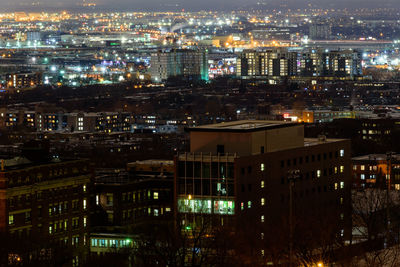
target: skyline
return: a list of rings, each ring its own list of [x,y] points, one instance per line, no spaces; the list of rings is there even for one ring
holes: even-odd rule
[[[321,0],[267,0],[263,1],[255,0],[248,0],[245,5],[242,0],[206,0],[202,1],[188,0],[168,0],[164,1],[156,0],[115,0],[112,5],[109,1],[101,0],[95,0],[91,1],[87,0],[86,3],[97,3],[97,9],[112,10],[118,11],[123,9],[131,11],[138,10],[142,10],[161,11],[185,9],[186,11],[207,10],[226,10],[243,9],[255,7],[261,3],[264,9],[283,8],[347,8],[351,9],[360,8],[400,8],[400,3],[395,0],[385,0],[377,2],[372,0],[352,0],[348,1],[342,0],[335,1]],[[4,10],[11,11],[32,11],[58,9],[68,9],[77,10],[82,7],[80,4],[84,3],[84,0],[47,0],[35,1],[17,0],[13,1],[7,0],[0,0],[0,4]]]

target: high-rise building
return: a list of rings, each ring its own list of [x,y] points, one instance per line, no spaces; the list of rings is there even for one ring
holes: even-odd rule
[[[329,24],[317,23],[313,23],[315,24],[310,25],[309,30],[309,36],[311,40],[329,40],[331,36],[332,32],[331,27]]]
[[[153,81],[158,82],[166,81],[168,78],[180,76],[191,80],[208,80],[208,51],[204,49],[190,50],[192,49],[173,49],[166,51],[160,51],[151,55],[151,76]]]
[[[218,222],[222,224],[233,221],[238,222],[237,231],[248,230],[247,237],[256,243],[262,238],[271,238],[276,230],[289,232],[289,210],[293,209],[293,219],[296,223],[298,232],[318,222],[322,230],[324,225],[329,226],[334,235],[344,239],[351,235],[350,196],[351,183],[350,166],[350,140],[329,140],[324,137],[316,139],[304,139],[304,125],[292,123],[273,121],[237,121],[232,122],[189,128],[190,138],[190,152],[180,154],[176,157],[175,188],[176,211],[179,218],[184,217],[187,225],[192,223],[190,218],[198,215],[219,218]],[[295,180],[294,185],[291,190],[291,178]],[[321,218],[312,222],[310,218]],[[261,244],[259,249],[266,253]],[[307,229],[312,232],[316,229]],[[296,173],[295,177],[290,173]]]
[[[360,52],[352,50],[334,51],[319,49],[308,49],[310,50],[302,51],[299,55],[299,59],[298,70],[299,76],[308,77],[354,77],[362,75],[361,54]]]
[[[244,79],[256,78],[277,77],[282,77],[295,76],[297,71],[296,65],[297,63],[297,53],[288,51],[286,48],[278,48],[280,49],[268,50],[263,50],[259,51],[253,50],[246,50],[242,52],[239,56],[237,60],[237,75]]]
[[[312,49],[300,51],[289,51],[286,47],[272,50],[246,50],[239,54],[237,61],[237,76],[243,79],[278,79],[294,77],[303,77],[307,78],[314,77],[320,77],[331,78],[335,77],[352,78],[362,75],[361,54],[357,51],[350,50],[338,51],[333,51],[318,49]]]

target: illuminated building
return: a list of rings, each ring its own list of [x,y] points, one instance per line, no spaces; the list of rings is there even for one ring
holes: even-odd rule
[[[337,51],[333,51],[318,49],[312,49],[300,51],[290,51],[286,48],[280,48],[271,50],[246,50],[242,52],[237,60],[237,76],[243,79],[260,79],[294,77],[306,78],[309,77],[338,77],[351,79],[362,75],[361,56],[360,52],[351,50]]]
[[[353,177],[353,186],[358,189],[365,188],[380,188],[382,189],[387,188],[387,179],[389,179],[390,187],[391,189],[400,190],[400,159],[399,155],[392,155],[388,159],[388,155],[384,154],[371,154],[367,155],[351,158],[353,167],[352,173]]]
[[[61,251],[67,251],[71,253],[72,263],[77,264],[88,251],[89,213],[89,186],[91,178],[89,162],[85,160],[61,160],[56,158],[48,159],[46,149],[39,147],[25,148],[26,157],[15,158],[2,160],[0,175],[1,192],[0,203],[0,231],[9,238],[7,248],[8,258],[10,262],[10,257],[21,258],[24,263],[38,262],[50,260]],[[7,259],[1,258],[2,262]],[[26,243],[31,245],[25,247]]]
[[[259,79],[271,77],[281,77],[296,76],[297,72],[297,52],[290,52],[284,48],[279,48],[281,49],[265,50],[258,51],[254,50],[246,50],[242,52],[239,56],[237,60],[237,75],[244,79]]]
[[[40,73],[35,73],[31,72],[33,73],[23,73],[7,74],[6,77],[6,84],[7,88],[30,88],[38,86],[42,84],[42,74]]]
[[[299,76],[306,77],[356,77],[362,75],[361,56],[360,52],[351,50],[335,51],[326,50],[320,49],[309,49],[311,50],[302,51],[299,55],[299,64],[298,68]]]
[[[170,220],[173,216],[173,172],[174,168],[173,161],[163,160],[145,160],[128,163],[127,168],[127,172],[123,171],[117,172],[98,172],[95,181],[95,196],[94,203],[96,207],[95,218],[95,223],[92,229],[90,250],[92,254],[98,254],[112,252],[112,248],[130,247],[132,244],[125,241],[133,238],[127,233],[139,233],[140,229],[149,227]]]
[[[151,68],[150,68],[152,80],[156,82],[161,82],[165,81],[169,78],[174,77],[183,77],[187,79],[194,80],[208,80],[208,51],[201,49],[196,50],[184,49],[173,49],[169,51],[160,51],[151,55]]]
[[[179,154],[176,158],[175,184],[176,188],[175,199],[177,216],[185,216],[185,224],[192,224],[190,218],[199,215],[203,216],[212,215],[219,218],[219,223],[223,224],[236,219],[241,230],[249,229],[249,237],[259,241],[259,236],[273,233],[277,225],[287,231],[289,204],[289,172],[295,170],[299,173],[295,184],[293,197],[296,202],[295,211],[296,220],[304,220],[311,224],[318,221],[311,222],[309,218],[330,218],[329,224],[334,221],[334,231],[345,239],[351,235],[350,196],[350,140],[336,139],[329,140],[324,137],[309,139],[304,139],[304,125],[278,121],[238,121],[233,122],[201,126],[187,129],[190,134],[190,152]]]
[[[327,110],[304,110],[302,113],[302,119],[301,117],[302,122],[309,123],[320,123],[331,122],[335,119],[348,118],[350,118],[348,119],[355,118],[356,111],[344,110],[339,111]]]

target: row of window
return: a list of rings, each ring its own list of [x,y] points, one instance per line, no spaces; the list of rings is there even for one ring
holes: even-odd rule
[[[52,234],[60,232],[67,231],[68,229],[68,221],[66,218],[65,220],[61,220],[52,222],[49,223],[49,234]],[[71,219],[71,229],[78,229],[79,227],[79,217],[75,217]],[[83,217],[83,227],[87,227],[87,216]]]
[[[149,208],[144,207],[143,209],[125,210],[123,210],[122,216],[123,220],[134,218],[137,218],[141,216],[153,216],[158,217],[156,216],[164,215],[164,211],[166,213],[171,212],[171,208],[170,207],[166,207],[165,210],[163,207],[159,208],[155,208],[147,207]]]
[[[91,247],[110,248],[123,248],[130,247],[134,244],[133,243],[131,239],[120,240],[114,239],[104,239],[92,238],[91,241]]]
[[[69,168],[68,167],[64,168],[51,169],[46,172],[39,172],[32,174],[32,172],[28,173],[30,174],[25,173],[21,173],[20,172],[21,176],[8,176],[8,183],[11,187],[11,185],[15,185],[28,184],[32,182],[37,182],[49,180],[60,177],[72,174],[77,174],[81,172],[87,172],[88,170],[87,166],[83,166],[82,168],[75,167]]]
[[[149,200],[153,199],[154,200],[158,200],[161,195],[163,195],[163,192],[154,191],[152,192],[151,190],[147,190],[147,194],[146,195],[146,191],[140,192],[142,191],[136,192],[134,192],[122,193],[122,202],[133,202],[133,203],[137,201],[140,202],[140,201],[145,199]],[[146,197],[147,195],[147,199]]]
[[[246,207],[245,203],[246,204],[248,209],[252,208],[252,201],[247,201],[247,203],[243,202],[240,203],[240,207],[243,211]],[[300,197],[304,197],[302,196],[305,195],[307,196],[309,194],[309,190],[303,190],[305,191],[300,191],[298,195],[295,191],[293,197],[295,198],[299,195]],[[266,205],[266,199],[264,198],[260,198],[260,206],[262,206],[262,207]],[[339,204],[342,205],[344,201],[343,197],[340,197],[339,200]],[[282,193],[281,195],[281,202],[284,202],[285,198],[285,197]],[[310,192],[315,193],[317,189],[313,188]],[[344,187],[344,183],[339,185],[342,190]],[[321,192],[321,187],[319,187],[317,192]],[[327,192],[327,189],[325,185],[324,190],[324,192]],[[289,201],[289,196],[287,198]],[[336,188],[339,188],[336,186],[335,184]],[[334,189],[337,190],[339,189]]]
[[[359,165],[353,165],[353,170],[358,170],[358,169],[362,171],[367,170],[365,169],[369,169],[369,171],[377,171],[378,169],[379,168],[375,165],[373,166],[369,165],[371,166]]]
[[[26,194],[15,197],[10,198],[7,200],[9,207],[12,207],[16,205],[24,205],[29,202],[31,201],[31,199],[36,197],[36,200],[44,200],[49,198],[50,197],[57,197],[61,198],[68,197],[72,194],[71,193],[77,194],[81,192],[78,186],[73,186],[75,187],[59,187],[55,189],[46,190],[42,191],[39,191],[33,194]],[[82,185],[82,190],[83,192],[87,192],[87,187],[86,185]]]
[[[31,221],[31,211],[28,211],[24,212],[21,216],[25,217],[24,218],[24,223],[30,223]],[[18,214],[9,214],[8,219],[8,223],[9,225],[13,225],[16,224],[16,215]]]

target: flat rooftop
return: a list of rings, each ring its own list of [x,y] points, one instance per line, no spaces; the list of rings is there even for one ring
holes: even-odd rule
[[[291,127],[301,125],[295,122],[277,121],[255,120],[240,120],[242,121],[225,122],[216,124],[212,124],[194,127],[184,129],[189,132],[195,132],[193,131],[204,132],[251,132],[265,130],[269,130],[273,129]]]

